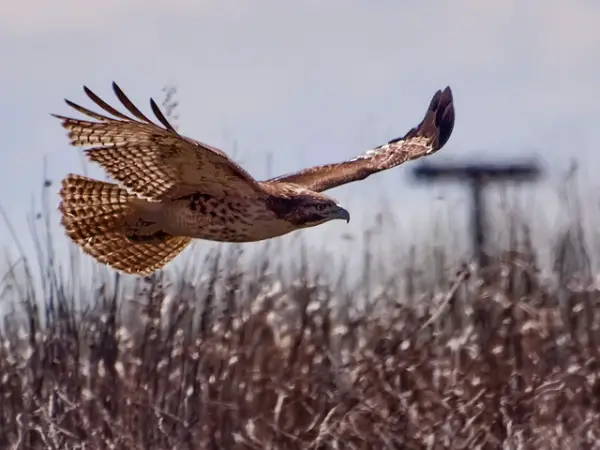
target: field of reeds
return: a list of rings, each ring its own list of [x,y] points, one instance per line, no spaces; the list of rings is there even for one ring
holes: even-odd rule
[[[169,271],[130,281],[97,267],[89,283],[58,269],[49,257],[40,266],[41,288],[36,290],[32,268],[19,277],[14,270],[3,276],[2,302],[4,313],[0,339],[0,449],[280,449],[561,448],[599,448],[600,436],[600,381],[598,377],[598,292],[573,277],[572,262],[576,247],[567,239],[557,261],[555,280],[543,278],[535,262],[535,251],[526,245],[500,253],[483,269],[467,264],[444,272],[429,290],[422,290],[417,270],[402,270],[365,300],[362,290],[330,283],[310,269],[310,257],[286,271],[272,265],[268,251],[242,266],[240,248],[233,246],[210,252],[195,278],[184,271]]]

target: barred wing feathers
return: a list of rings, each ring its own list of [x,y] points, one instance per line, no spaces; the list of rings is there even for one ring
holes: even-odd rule
[[[455,118],[452,93],[450,87],[446,87],[443,91],[439,90],[434,94],[424,118],[420,124],[413,128],[405,135],[369,151],[362,155],[344,162],[312,167],[293,174],[289,174],[270,179],[267,183],[275,185],[279,183],[294,183],[314,191],[323,191],[355,181],[363,179],[375,173],[395,167],[407,161],[417,159],[435,152],[442,148],[448,140],[453,130]]]
[[[163,127],[152,122],[131,102],[117,84],[113,82],[113,89],[118,99],[135,118],[131,118],[112,107],[85,86],[84,91],[93,102],[114,118],[93,111],[65,99],[68,106],[97,121],[76,119],[54,114],[68,132],[70,143],[75,146],[90,146],[85,152],[90,160],[97,163],[114,179],[137,195],[156,201],[176,198],[198,192],[222,196],[232,194],[248,197],[254,197],[262,193],[260,186],[252,176],[220,150],[178,134],[164,116],[154,101],[150,100],[152,110]]]

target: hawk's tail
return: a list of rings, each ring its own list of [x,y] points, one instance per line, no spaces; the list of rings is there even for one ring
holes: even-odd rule
[[[134,235],[127,237],[127,230],[139,220],[135,207],[136,197],[117,185],[72,174],[63,179],[60,194],[62,200],[58,208],[62,215],[61,222],[68,236],[88,254],[105,264],[115,269],[134,274],[147,275],[161,268],[178,254],[190,243],[191,239],[185,237],[171,236],[159,230],[152,235],[136,239]]]
[[[131,202],[134,197],[125,190],[114,184],[95,180],[86,177],[71,174],[63,179],[59,194],[62,200],[59,206],[59,210],[62,215],[61,223],[65,228],[68,236],[77,242],[123,228],[131,212]]]

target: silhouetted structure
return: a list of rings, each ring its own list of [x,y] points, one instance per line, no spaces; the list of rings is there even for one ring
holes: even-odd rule
[[[484,247],[486,240],[486,233],[484,217],[485,211],[483,192],[484,186],[489,183],[509,180],[514,181],[535,181],[541,174],[541,170],[535,162],[522,162],[510,164],[495,163],[479,164],[449,164],[443,165],[423,164],[412,171],[416,178],[428,182],[439,182],[443,179],[467,183],[470,189],[472,198],[471,215],[471,223],[473,242],[473,248],[477,260],[481,267],[486,265],[486,257],[484,251]]]

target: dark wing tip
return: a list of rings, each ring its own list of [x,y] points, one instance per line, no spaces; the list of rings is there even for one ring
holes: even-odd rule
[[[63,127],[67,124],[64,123],[69,119],[65,116],[54,113],[49,113],[49,115],[61,121],[61,123]]]
[[[450,87],[448,86],[443,90],[439,90],[433,95],[424,118],[419,125],[413,128],[403,136],[390,141],[389,143],[393,143],[413,137],[420,136],[426,137],[432,140],[434,144],[433,152],[441,149],[448,141],[452,133],[455,120],[455,115],[453,103],[453,95]]]
[[[166,127],[166,129],[174,133],[178,134],[176,130],[170,123],[160,109],[154,100],[154,99],[150,98],[150,102],[151,108],[153,112],[162,125]]]
[[[90,89],[85,85],[83,85],[83,89],[87,96],[93,98],[95,95],[91,89]]]
[[[435,114],[435,123],[438,135],[437,138],[438,145],[437,146],[437,150],[441,149],[448,141],[453,131],[455,120],[455,114],[453,100],[453,95],[450,87],[448,85],[439,95],[436,107],[435,109],[430,109],[431,112]],[[434,106],[433,101],[431,106]]]

